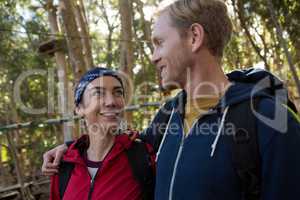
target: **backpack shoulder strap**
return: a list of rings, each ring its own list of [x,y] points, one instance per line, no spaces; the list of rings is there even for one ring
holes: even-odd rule
[[[228,112],[227,122],[233,123],[235,130],[233,134],[232,147],[232,156],[233,164],[240,180],[242,192],[243,200],[256,200],[260,199],[261,191],[261,162],[259,150],[258,137],[256,125],[256,120],[251,108],[257,109],[260,98],[253,98],[253,101],[249,100],[242,102],[231,107]]]
[[[75,165],[74,164],[69,162],[61,161],[59,168],[58,177],[59,175],[59,191],[60,199],[62,199],[64,195],[66,189],[70,178]]]
[[[143,198],[143,200],[152,200],[154,199],[154,195],[155,173],[155,168],[153,156],[156,155],[154,151],[149,152],[149,147],[148,149],[147,144],[142,141],[138,140],[134,140],[133,143],[130,148],[126,151],[130,166],[131,166],[132,171],[133,175],[140,185],[142,190]]]

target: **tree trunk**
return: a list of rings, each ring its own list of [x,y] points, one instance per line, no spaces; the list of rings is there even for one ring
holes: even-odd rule
[[[291,53],[289,52],[287,43],[284,38],[283,36],[283,32],[278,20],[277,20],[273,4],[271,0],[268,0],[267,2],[269,13],[270,11],[271,19],[272,21],[275,26],[278,39],[280,44],[283,49],[289,65],[289,67],[297,87],[298,94],[300,97],[300,82],[297,73],[297,71],[293,63]]]
[[[15,168],[16,170],[18,184],[20,185],[20,190],[22,199],[25,200],[30,200],[35,198],[33,197],[28,189],[29,188],[25,188],[24,179],[24,178],[21,167],[19,158],[18,157],[17,149],[14,143],[13,138],[11,134],[13,132],[8,132],[5,134],[8,142],[8,146],[10,150],[11,155],[13,159]]]
[[[91,46],[91,42],[88,29],[88,25],[85,20],[84,15],[84,8],[82,3],[82,5],[77,3],[75,6],[75,13],[77,25],[79,28],[79,32],[83,49],[83,53],[86,69],[87,70],[88,70],[93,66],[93,62]]]
[[[151,51],[152,54],[153,52],[153,46],[151,42],[151,23],[145,19],[144,10],[143,12],[144,4],[141,0],[136,0],[138,12],[139,12],[141,17],[140,18],[141,27],[143,31],[143,41],[146,43],[148,47]]]
[[[61,13],[63,26],[67,36],[67,43],[70,59],[71,64],[73,68],[75,82],[77,83],[87,68],[85,65],[85,63],[82,48],[81,37],[76,23],[74,11],[74,5],[73,5],[75,1],[71,0],[60,0],[59,8]]]
[[[5,133],[8,144],[8,148],[10,151],[11,156],[13,160],[16,173],[17,177],[17,181],[20,187],[21,197],[24,200],[30,200],[35,198],[30,194],[30,191],[26,188],[25,187],[24,177],[23,173],[20,159],[18,156],[18,150],[16,146],[16,144],[19,144],[15,141],[14,140],[13,135],[19,135],[20,133],[19,131],[15,131],[13,132],[7,132],[6,135]],[[18,123],[18,116],[16,116],[15,109],[14,110],[15,106],[13,105],[11,105],[10,109],[12,109],[12,117],[14,122]],[[9,116],[7,118],[7,124],[11,123],[10,122],[8,118]]]
[[[99,7],[102,12],[103,20],[104,21],[105,21],[107,28],[109,32],[107,37],[106,48],[107,53],[106,56],[107,67],[110,68],[111,68],[113,60],[113,55],[112,51],[113,47],[113,39],[112,41],[113,32],[116,27],[111,23],[109,18],[107,14],[106,8],[105,7],[104,2],[105,1],[101,0]]]
[[[112,38],[113,30],[109,29],[109,32],[107,40],[107,53],[106,57],[107,67],[110,68],[112,67],[113,58],[112,47],[113,47]]]
[[[15,146],[20,143],[20,138],[21,130],[14,130],[16,131],[6,133],[6,138],[8,143],[8,147],[10,150],[11,155],[13,159],[17,177],[18,184],[20,185],[20,190],[22,199],[25,200],[30,200],[35,198],[31,195],[31,194],[28,188],[25,188],[24,180],[24,176],[22,168],[22,163],[25,163],[25,158],[22,158],[22,154],[19,154],[19,149]],[[8,108],[11,114],[7,116],[7,124],[11,123],[10,122],[9,118],[11,118],[15,123],[19,123],[20,122],[17,110],[17,107],[13,101],[9,104]],[[11,98],[9,99],[13,99],[13,95],[11,92]]]
[[[84,6],[83,0],[79,0],[79,4],[82,9],[82,14],[84,21],[85,24],[88,25],[88,18],[86,14],[86,10]]]
[[[133,19],[132,14],[132,4],[131,0],[119,0],[119,8],[121,19],[121,39],[120,46],[121,44],[120,61],[120,66],[122,71],[128,75],[128,76],[131,80],[129,81],[132,81],[133,76],[133,72],[132,72],[134,61],[133,56],[132,27],[132,23]],[[126,119],[129,125],[130,124],[132,123],[132,113],[128,112],[127,114],[126,112]],[[125,91],[129,93],[129,90]]]
[[[67,68],[67,61],[66,61],[64,52],[60,51],[56,51],[55,53],[55,57],[57,65],[58,87],[59,113],[63,115],[62,116],[63,118],[71,116],[71,112],[68,108],[68,94],[67,73],[68,75]],[[59,34],[59,30],[57,20],[57,11],[56,7],[53,6],[53,0],[48,0],[47,5],[48,14],[48,18],[50,25],[51,33],[55,35]],[[67,124],[69,123],[65,123],[61,126],[63,127],[64,141],[67,141],[72,139],[72,127]]]

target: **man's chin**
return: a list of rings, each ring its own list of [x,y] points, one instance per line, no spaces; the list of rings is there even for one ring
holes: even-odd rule
[[[162,82],[161,86],[160,87],[162,91],[167,92],[180,88],[178,84],[179,83],[171,82]]]

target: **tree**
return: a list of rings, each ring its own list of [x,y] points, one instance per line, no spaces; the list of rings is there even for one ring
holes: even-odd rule
[[[75,81],[77,83],[82,75],[86,71],[87,67],[85,64],[84,57],[82,49],[81,37],[79,31],[79,29],[76,23],[76,19],[74,11],[75,10],[74,5],[74,1],[66,0],[60,0],[59,8],[61,16],[62,16],[62,24],[66,35],[68,50],[70,58],[70,61],[73,68],[73,72]]]
[[[63,118],[67,117],[72,115],[71,114],[68,105],[70,103],[68,100],[68,82],[67,78],[68,72],[67,68],[68,66],[63,49],[58,49],[58,50],[54,52],[55,57],[57,65],[58,88],[59,106],[60,107],[59,111],[62,115]],[[50,26],[51,33],[53,34],[52,39],[51,41],[55,42],[59,41],[59,37],[55,37],[56,35],[60,35],[61,34],[59,30],[57,19],[57,7],[53,5],[53,0],[48,0],[44,7],[48,12],[48,18]],[[67,141],[72,139],[72,128],[65,123],[63,126],[64,140]]]
[[[298,90],[298,94],[300,95],[300,82],[298,77],[297,72],[293,63],[291,55],[288,49],[288,45],[283,36],[283,32],[281,27],[279,23],[276,19],[276,15],[274,11],[274,7],[272,1],[270,0],[267,1],[268,5],[268,9],[270,12],[272,22],[273,22],[276,29],[277,36],[280,44],[284,50],[284,52],[287,58],[288,64],[295,82]]]
[[[132,4],[131,0],[120,0],[119,3],[119,7],[121,19],[121,39],[120,44],[121,48],[120,53],[120,67],[123,72],[128,75],[131,81],[133,77],[133,70],[132,72],[134,60],[133,57],[133,47],[132,40],[133,42],[132,25],[133,18],[132,15]],[[126,114],[126,119],[130,125],[132,122],[132,116],[131,112]],[[127,89],[127,94],[132,91],[128,90]]]

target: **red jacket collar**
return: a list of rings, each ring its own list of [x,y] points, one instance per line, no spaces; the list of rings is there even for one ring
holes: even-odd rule
[[[89,139],[88,135],[83,135],[78,139],[74,141],[68,149],[63,158],[64,161],[76,163],[85,165],[84,161],[82,157],[83,154],[87,149],[89,145]],[[125,133],[120,135],[116,135],[114,144],[111,150],[106,156],[103,162],[108,162],[112,160],[118,156],[119,154],[125,150],[129,149],[131,145],[133,140],[132,137],[132,132],[129,133],[131,134]]]

